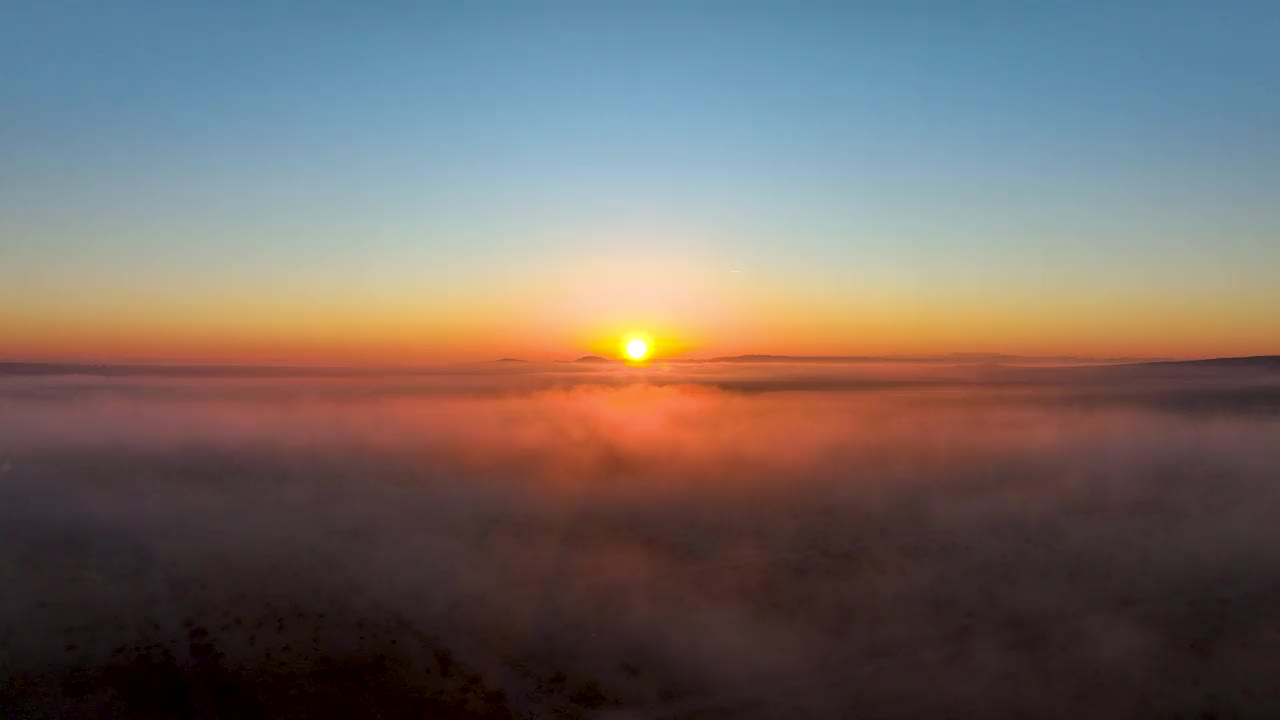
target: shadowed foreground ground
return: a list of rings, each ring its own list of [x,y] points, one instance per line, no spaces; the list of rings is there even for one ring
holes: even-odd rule
[[[251,718],[512,718],[505,691],[489,686],[486,679],[405,623],[377,627],[362,620],[336,620],[324,614],[284,609],[266,616],[219,615],[217,628],[188,619],[180,642],[163,636],[160,625],[149,627],[152,642],[116,646],[105,659],[72,642],[64,645],[65,661],[59,671],[8,673],[0,690],[0,705],[6,717]],[[594,681],[575,680],[555,670],[543,678],[534,678],[540,716],[579,717],[591,710],[615,704]],[[228,646],[239,648],[233,654],[258,653],[253,661],[237,660],[222,649]],[[329,642],[342,648],[325,648]]]

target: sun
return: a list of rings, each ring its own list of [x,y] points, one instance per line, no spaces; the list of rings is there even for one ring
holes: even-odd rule
[[[628,358],[633,361],[639,361],[643,360],[648,356],[650,351],[649,344],[642,338],[635,337],[628,340],[625,345],[625,353]]]
[[[619,336],[616,356],[633,365],[644,365],[653,359],[656,345],[649,334],[641,331],[631,331]]]

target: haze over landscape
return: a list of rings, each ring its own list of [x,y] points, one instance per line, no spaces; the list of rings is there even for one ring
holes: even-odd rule
[[[8,373],[0,382],[0,477],[5,587],[0,671],[9,681],[0,699],[14,716],[138,715],[465,717],[1009,717],[1266,717],[1276,712],[1280,568],[1274,511],[1280,501],[1280,358],[1239,362],[1068,367],[954,364],[704,363],[638,369],[615,363],[487,363],[399,375],[123,374]]]
[[[58,0],[0,6],[0,550],[0,718],[492,718],[1223,719],[1280,717],[1280,339],[1280,67],[1274,60],[1280,13],[1274,3],[787,3],[765,2],[95,3]]]

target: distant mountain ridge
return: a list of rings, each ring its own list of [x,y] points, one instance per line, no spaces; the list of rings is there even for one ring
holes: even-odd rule
[[[975,363],[1014,363],[1018,362],[1080,364],[1130,364],[1164,362],[1185,362],[1156,358],[1100,357],[1078,356],[1032,356],[991,353],[954,353],[942,355],[907,356],[882,355],[876,356],[803,356],[760,354],[751,354],[731,356],[721,356],[703,360],[688,360],[683,362],[758,363],[829,363],[833,364],[848,363],[939,363],[952,362]]]
[[[1252,356],[1231,357],[1175,361],[1151,361],[1134,364],[1146,366],[1170,366],[1228,368],[1235,367],[1240,368],[1244,367],[1262,369],[1280,369],[1280,355],[1260,355]]]

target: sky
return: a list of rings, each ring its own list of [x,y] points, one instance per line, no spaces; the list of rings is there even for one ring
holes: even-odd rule
[[[393,364],[519,357],[546,359],[615,352],[619,336],[644,331],[660,358],[737,354],[932,354],[958,352],[1186,357],[1280,353],[1280,63],[1275,62],[1280,10],[1274,3],[908,3],[644,2],[310,3],[64,2],[0,3],[0,358],[235,361]]]

